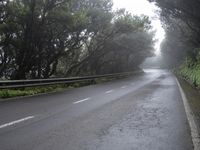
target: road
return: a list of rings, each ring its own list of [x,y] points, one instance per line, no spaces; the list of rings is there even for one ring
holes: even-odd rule
[[[19,99],[5,102],[0,102],[0,150],[192,150],[193,146],[189,126],[180,92],[173,74],[166,70],[145,70],[145,73],[136,75],[131,77],[101,84],[84,87],[51,94]]]

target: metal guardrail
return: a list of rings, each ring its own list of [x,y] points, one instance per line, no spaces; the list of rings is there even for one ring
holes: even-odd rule
[[[62,84],[73,83],[86,81],[90,81],[101,78],[108,77],[118,77],[127,76],[132,74],[136,72],[125,72],[123,73],[110,74],[102,75],[91,76],[79,77],[65,78],[61,78],[43,79],[25,80],[16,80],[0,81],[0,89],[4,89],[21,88],[29,87],[42,86],[49,85]]]

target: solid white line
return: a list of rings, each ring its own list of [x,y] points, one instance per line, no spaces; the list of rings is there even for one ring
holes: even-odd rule
[[[92,98],[88,98],[78,101],[77,101],[72,104],[76,104],[90,100]]]
[[[107,91],[104,93],[108,94],[113,92],[115,90],[110,90],[108,91]]]
[[[10,126],[17,124],[21,122],[23,122],[34,118],[34,116],[28,116],[28,117],[21,119],[8,123],[1,125],[0,124],[0,129]]]
[[[185,109],[186,114],[191,130],[191,134],[194,147],[194,150],[200,150],[200,137],[197,126],[195,122],[194,116],[190,107],[188,103],[188,101],[184,92],[178,80],[176,79],[178,85],[183,101]]]

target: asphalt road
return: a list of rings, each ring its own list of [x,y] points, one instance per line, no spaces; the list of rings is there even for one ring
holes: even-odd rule
[[[32,97],[28,98],[23,98],[6,102],[0,102],[0,150],[192,150],[193,148],[189,125],[186,116],[181,95],[174,76],[169,71],[163,70],[146,70],[144,74],[140,74],[127,78],[106,83],[79,88],[57,93]]]

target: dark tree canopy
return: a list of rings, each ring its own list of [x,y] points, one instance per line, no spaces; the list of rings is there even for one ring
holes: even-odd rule
[[[2,0],[0,3],[0,14],[1,20],[0,29],[0,77],[15,79],[36,78],[47,78],[58,75],[67,76],[85,74],[91,74],[116,72],[132,70],[138,67],[143,60],[153,54],[153,33],[150,32],[151,28],[149,19],[143,15],[143,17],[133,16],[124,10],[120,10],[116,12],[112,11],[112,0]]]
[[[172,58],[168,60],[174,60],[174,61],[178,60],[178,62],[179,62],[183,61],[185,57],[190,57],[193,61],[197,61],[196,58],[199,52],[197,49],[199,49],[200,45],[200,4],[199,0],[150,0],[148,1],[155,2],[161,9],[161,11],[160,16],[163,22],[166,32],[166,39],[163,43],[162,48],[164,53],[167,54],[168,52],[168,57],[172,57]],[[172,54],[174,55],[169,55]]]
[[[150,34],[149,30],[151,27],[148,17],[143,16],[143,17],[132,16],[132,15],[123,10],[120,10],[114,14],[115,17],[113,22],[110,22],[107,28],[103,28],[96,34],[91,35],[93,38],[86,41],[85,47],[82,49],[84,54],[81,60],[77,61],[77,63],[73,63],[72,67],[68,70],[67,74],[89,74],[93,74],[114,73],[124,71],[130,71],[136,69],[138,69],[139,65],[143,62],[145,58],[153,56],[154,48],[153,49],[154,44],[153,37],[154,35],[152,31]]]

